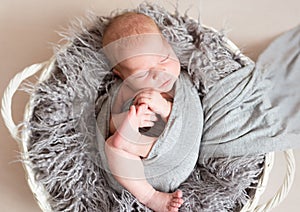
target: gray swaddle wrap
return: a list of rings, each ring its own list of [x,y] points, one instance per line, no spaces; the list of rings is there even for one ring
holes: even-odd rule
[[[152,148],[148,156],[143,161],[145,175],[149,183],[157,190],[168,192],[177,188],[182,182],[186,180],[192,171],[196,163],[198,158],[203,126],[203,112],[198,93],[188,75],[183,70],[175,84],[175,94],[171,113],[163,131]],[[120,85],[123,81],[119,80],[111,88],[109,93],[98,100],[97,104],[101,105],[101,109],[97,117],[98,128],[97,135],[99,150],[101,167],[106,170],[107,179],[116,191],[121,192],[122,187],[120,186],[109,172],[107,161],[104,149],[104,143],[109,135],[109,122],[111,111],[111,105]]]

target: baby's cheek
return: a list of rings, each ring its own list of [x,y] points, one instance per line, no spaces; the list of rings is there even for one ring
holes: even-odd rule
[[[180,73],[180,63],[178,62],[173,62],[173,63],[170,70],[170,75],[171,73],[174,78],[178,78],[178,77]]]
[[[180,63],[178,62],[176,66],[176,71],[177,77],[178,77],[180,73],[181,67]]]

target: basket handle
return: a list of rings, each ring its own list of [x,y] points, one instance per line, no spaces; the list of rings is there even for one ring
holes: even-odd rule
[[[256,212],[269,211],[274,208],[282,202],[286,197],[292,186],[294,179],[296,166],[295,165],[295,160],[292,148],[288,150],[284,151],[286,162],[287,160],[287,169],[284,181],[283,183],[277,192],[274,196],[274,197],[264,204],[257,206],[254,211]]]
[[[39,71],[45,66],[46,62],[42,63],[36,64],[34,64],[26,68],[21,72],[15,75],[15,76],[10,82],[5,91],[3,95],[2,102],[1,112],[4,122],[10,133],[13,138],[17,141],[21,141],[20,137],[18,135],[18,127],[14,122],[12,118],[12,107],[11,109],[12,103],[12,98],[15,93],[23,81],[29,77],[33,75]]]

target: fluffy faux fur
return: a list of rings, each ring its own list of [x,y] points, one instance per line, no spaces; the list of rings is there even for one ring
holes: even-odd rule
[[[90,120],[94,119],[97,112],[95,105],[97,97],[106,93],[110,86],[114,81],[114,77],[100,50],[102,46],[101,42],[103,30],[111,17],[101,17],[95,16],[90,20],[73,25],[71,32],[65,35],[68,44],[58,48],[56,55],[56,67],[52,72],[50,78],[35,86],[32,96],[32,113],[26,129],[30,131],[30,140],[28,144],[29,156],[29,162],[37,180],[44,186],[50,197],[48,201],[54,211],[150,211],[141,204],[129,193],[125,191],[119,196],[111,190],[103,177],[102,170],[96,165],[95,160],[90,154],[95,144],[95,125]],[[239,56],[234,55],[224,47],[223,35],[205,28],[198,22],[186,16],[181,16],[176,12],[174,16],[164,9],[157,6],[145,3],[140,5],[135,11],[147,14],[155,20],[165,36],[172,45],[180,60],[182,66],[190,75],[202,98],[215,83],[230,73],[244,65],[240,60]],[[180,211],[238,211],[249,198],[249,191],[256,183],[263,168],[264,156],[260,155],[253,157],[231,158],[211,158],[206,160],[204,164],[198,164],[189,178],[180,187],[183,192],[185,201]]]

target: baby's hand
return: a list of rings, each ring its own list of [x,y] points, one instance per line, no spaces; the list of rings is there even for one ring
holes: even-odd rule
[[[138,122],[137,126],[140,128],[145,127],[150,127],[154,126],[154,122],[158,120],[155,113],[149,109],[148,105],[144,104],[140,104],[140,105],[135,106],[136,110],[136,121]]]
[[[129,111],[117,114],[112,114],[110,125],[110,133],[113,134],[117,128],[118,130],[122,124],[127,124],[123,122],[128,122],[128,120],[130,124],[134,129],[134,131],[138,131],[138,128],[145,127],[151,127],[153,126],[155,121],[157,121],[157,117],[156,117],[155,113],[150,110],[147,105],[143,104],[142,105],[136,106],[131,106],[130,111],[131,109],[131,113],[129,113]]]
[[[136,95],[134,102],[132,103],[136,105],[147,104],[151,111],[158,114],[164,119],[167,119],[171,111],[172,104],[164,98],[162,96],[159,91],[153,90],[148,90],[140,92],[137,96]]]

